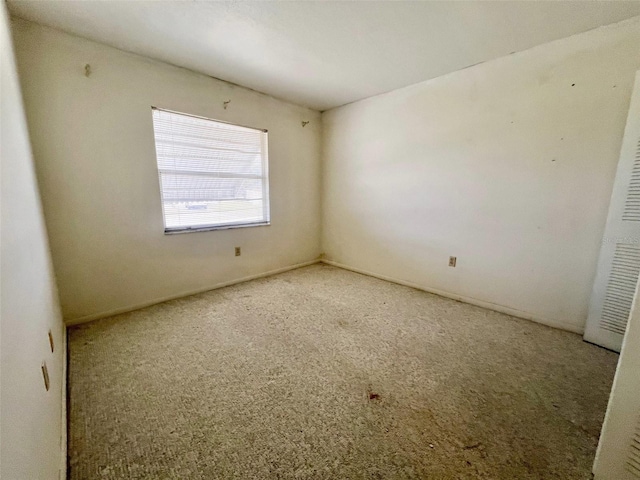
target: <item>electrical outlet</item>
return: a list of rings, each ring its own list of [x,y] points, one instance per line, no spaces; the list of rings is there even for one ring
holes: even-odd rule
[[[453,256],[450,256],[449,258],[449,262],[448,266],[451,267],[455,267],[456,265],[457,257]]]
[[[241,254],[241,247],[235,247],[235,256],[240,256]]]
[[[54,351],[54,341],[53,336],[51,330],[49,330],[48,333],[48,337],[51,350],[52,354]]]
[[[43,377],[44,382],[46,390],[48,391],[50,387],[50,381],[47,367],[46,362],[43,361],[41,366]]]

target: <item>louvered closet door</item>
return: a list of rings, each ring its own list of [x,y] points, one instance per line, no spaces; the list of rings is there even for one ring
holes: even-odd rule
[[[628,456],[626,459],[626,466],[629,471],[636,477],[640,479],[640,420],[636,426],[631,438],[629,451]]]
[[[640,480],[640,301],[636,301],[632,310],[618,365],[611,395],[600,439],[593,470],[596,480]]]
[[[604,235],[590,305],[589,313],[584,338],[588,341],[616,351],[620,350],[627,323],[640,270],[640,72],[636,77],[635,87],[631,102]]]

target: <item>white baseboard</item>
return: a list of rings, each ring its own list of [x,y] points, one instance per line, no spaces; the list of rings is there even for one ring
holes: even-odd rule
[[[543,317],[510,307],[482,300],[424,286],[357,268],[327,259],[317,259],[265,272],[220,283],[208,287],[159,298],[143,303],[85,316],[75,319],[67,319],[65,322],[67,326],[71,326],[136,310],[167,301],[185,297],[212,290],[218,289],[256,279],[270,276],[321,262],[329,265],[405,286],[495,311],[509,315],[582,335],[584,332],[584,328],[558,320]]]
[[[67,327],[63,324],[62,351],[63,358],[62,361],[62,375],[61,402],[62,406],[61,411],[61,438],[60,443],[61,455],[59,471],[60,471],[60,480],[67,480],[67,467],[68,445],[68,432],[67,397],[67,392],[68,364]]]
[[[321,259],[323,263],[390,282],[413,288],[444,297],[492,310],[512,316],[532,321],[555,328],[583,335],[584,331],[584,327],[579,327],[559,320],[546,318],[513,308],[469,297],[424,286],[367,271],[326,259]]]
[[[292,265],[269,271],[216,284],[199,289],[184,292],[164,297],[158,298],[142,303],[95,314],[85,316],[74,319],[65,319],[66,326],[72,326],[136,310],[164,302],[197,294],[233,285],[260,278],[266,277],[307,266],[321,262],[320,258],[309,261]]]

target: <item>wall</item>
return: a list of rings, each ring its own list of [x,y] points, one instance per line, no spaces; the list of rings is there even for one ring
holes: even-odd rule
[[[323,113],[323,249],[329,261],[577,332],[583,331],[635,71],[640,67],[640,19],[635,19],[577,35]],[[457,268],[448,267],[448,256],[457,256]]]
[[[11,42],[9,20],[4,1],[0,3],[1,80],[0,121],[1,125],[0,244],[0,268],[2,276],[0,290],[0,478],[7,480],[37,479],[42,480],[59,478],[62,461],[61,440],[63,433],[63,373],[64,329],[60,312],[44,222],[37,187],[28,135]],[[46,392],[41,372],[41,361],[46,361],[50,377],[50,389]],[[48,340],[48,329],[52,331],[55,343],[55,353],[51,352]]]
[[[220,284],[314,260],[320,254],[320,114],[256,92],[25,21],[16,19],[14,23],[16,50],[53,257],[65,319],[71,323],[131,309],[157,301],[215,287]],[[164,235],[150,106],[155,106],[269,130],[271,226],[171,235]],[[242,246],[242,256],[234,257],[234,246]],[[85,77],[85,64],[91,64],[91,76]],[[232,100],[225,111],[222,102]],[[311,121],[303,129],[301,121]]]

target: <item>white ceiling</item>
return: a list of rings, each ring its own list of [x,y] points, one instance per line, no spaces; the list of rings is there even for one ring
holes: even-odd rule
[[[263,92],[294,103],[324,110],[445,74],[478,63],[640,14],[640,1],[586,2],[553,1],[511,2],[321,2],[301,1],[297,2],[123,1],[8,1],[12,14],[125,50],[187,68]]]

